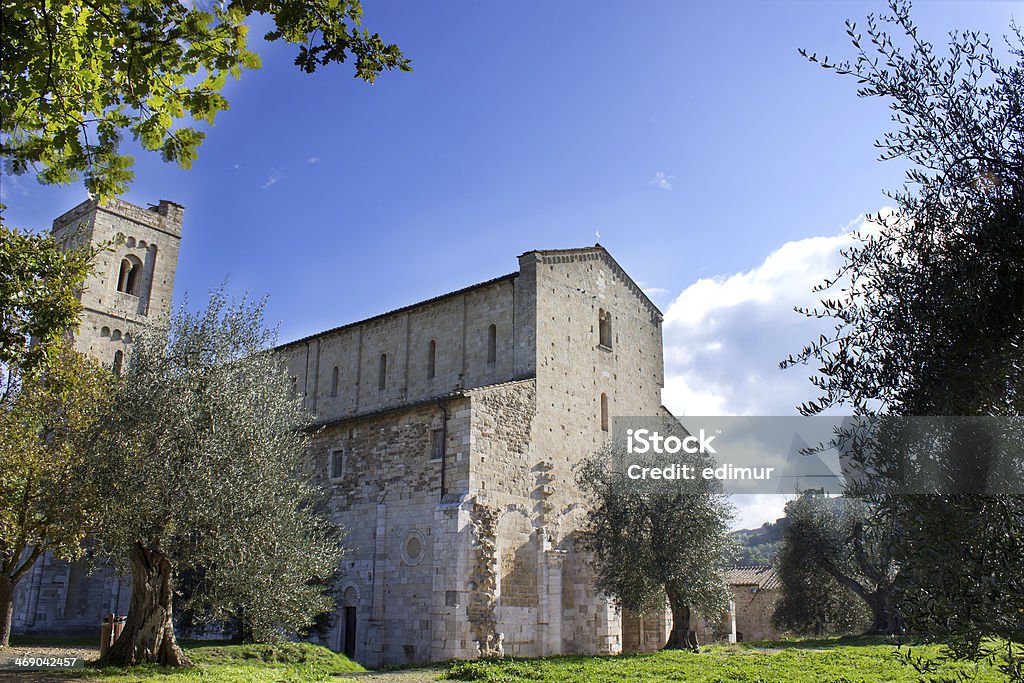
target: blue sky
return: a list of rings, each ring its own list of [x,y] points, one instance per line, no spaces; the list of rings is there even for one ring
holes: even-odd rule
[[[384,74],[373,87],[353,78],[347,65],[307,76],[292,65],[294,47],[261,45],[259,20],[252,31],[265,66],[226,87],[232,109],[220,115],[192,171],[183,172],[151,155],[137,155],[137,179],[126,199],[142,205],[166,197],[186,206],[186,222],[174,297],[199,301],[228,275],[232,291],[271,295],[269,313],[285,341],[516,270],[516,255],[531,249],[582,246],[600,240],[666,312],[666,404],[681,413],[791,414],[794,400],[811,398],[806,380],[791,373],[784,391],[775,387],[774,363],[816,331],[790,311],[795,297],[833,265],[843,230],[886,203],[881,190],[901,183],[902,167],[878,162],[872,143],[889,125],[884,102],[857,99],[854,82],[822,71],[796,54],[799,47],[836,57],[852,56],[842,21],[886,10],[883,2],[503,2],[365,0],[365,25],[402,46],[415,72]],[[913,11],[926,36],[941,45],[949,28],[973,28],[1001,36],[1024,5],[1006,2],[919,2]],[[53,218],[85,198],[81,187],[41,187],[27,176],[2,179],[9,224],[46,229]],[[694,310],[702,311],[706,325],[696,326]]]

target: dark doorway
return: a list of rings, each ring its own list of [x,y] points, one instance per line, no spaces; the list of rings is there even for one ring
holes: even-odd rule
[[[354,658],[355,654],[356,638],[356,606],[346,606],[344,609],[344,629],[343,652],[347,657]]]

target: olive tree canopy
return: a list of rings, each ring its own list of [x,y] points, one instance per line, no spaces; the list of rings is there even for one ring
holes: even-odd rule
[[[146,328],[136,336],[117,398],[90,444],[106,456],[94,476],[105,498],[95,536],[105,554],[128,561],[132,577],[132,597],[124,632],[105,656],[106,664],[128,665],[146,660],[177,666],[188,662],[174,639],[172,603],[176,574],[189,573],[190,605],[211,619],[238,617],[257,640],[286,636],[305,627],[334,603],[326,591],[342,554],[338,531],[321,509],[325,494],[313,481],[307,466],[307,419],[290,390],[290,382],[278,356],[271,349],[273,333],[263,325],[263,304],[229,302],[220,291],[214,293],[206,310],[195,315],[182,308],[173,315],[169,329]]]

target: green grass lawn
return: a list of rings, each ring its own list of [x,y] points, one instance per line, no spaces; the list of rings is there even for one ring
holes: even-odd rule
[[[861,683],[918,682],[920,675],[897,659],[895,647],[873,637],[711,645],[698,654],[677,651],[604,657],[565,656],[548,658],[463,662],[435,665],[401,681],[428,681],[439,677],[450,680],[498,682],[684,681],[688,683],[764,683],[788,681],[838,683]],[[359,665],[323,647],[302,643],[275,645],[203,645],[194,643],[184,649],[196,665],[185,670],[146,666],[124,669],[88,667],[70,674],[91,680],[132,683],[212,681],[233,683],[328,681],[339,674],[366,671]],[[993,683],[1004,680],[998,671],[983,664],[978,667],[977,683]],[[945,677],[971,670],[970,665],[945,665],[934,673]],[[939,655],[939,645],[914,646],[914,655],[931,658]]]
[[[287,643],[279,645],[240,645],[194,646],[184,648],[195,666],[182,669],[170,669],[154,666],[139,666],[128,669],[107,668],[99,669],[88,667],[79,674],[83,677],[102,681],[141,682],[165,681],[169,683],[200,681],[212,681],[230,683],[287,682],[324,681],[342,673],[364,672],[364,668],[343,655],[322,647],[304,643]]]
[[[894,646],[871,639],[817,639],[819,640],[710,646],[698,654],[677,651],[627,655],[616,657],[588,657],[572,656],[525,660],[505,660],[489,662],[465,662],[453,664],[444,675],[449,680],[500,682],[522,682],[683,681],[690,683],[763,683],[787,681],[837,683],[863,683],[916,682],[921,679],[914,669],[897,660]],[[977,682],[1004,681],[996,669],[981,666]],[[939,646],[914,647],[914,655],[937,656]],[[962,665],[941,667],[935,674],[948,675],[966,668]]]

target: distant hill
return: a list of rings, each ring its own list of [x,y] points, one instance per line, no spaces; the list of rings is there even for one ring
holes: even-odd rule
[[[731,536],[739,546],[732,562],[737,565],[772,565],[781,544],[783,533],[786,523],[786,518],[781,518],[775,522],[768,522],[756,529],[743,529],[732,532]]]

